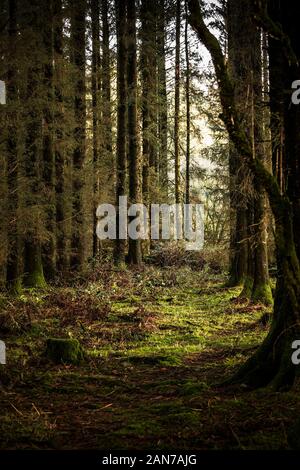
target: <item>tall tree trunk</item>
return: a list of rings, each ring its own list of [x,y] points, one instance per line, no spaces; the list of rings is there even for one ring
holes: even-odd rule
[[[99,203],[99,191],[100,187],[99,176],[99,150],[100,146],[99,139],[99,92],[101,87],[99,75],[100,71],[100,13],[99,0],[91,0],[91,11],[92,33],[92,96],[93,130],[93,155],[94,177],[94,196],[95,202],[93,206],[93,256],[96,257],[99,250],[99,241],[96,233],[97,219],[96,214],[97,206]]]
[[[191,119],[190,112],[190,66],[189,47],[188,24],[188,9],[187,0],[185,0],[185,12],[186,16],[185,31],[185,48],[186,70],[186,177],[185,200],[185,204],[190,204],[190,139],[190,129],[191,125],[190,120]]]
[[[25,101],[25,114],[26,130],[24,163],[27,187],[25,199],[26,201],[26,212],[28,215],[24,229],[24,285],[31,288],[40,287],[45,287],[45,282],[42,261],[41,236],[41,222],[42,218],[41,203],[42,178],[41,165],[42,141],[42,121],[43,115],[40,103],[40,98],[39,94],[41,81],[43,76],[43,69],[39,52],[42,38],[42,27],[41,22],[42,12],[41,3],[36,0],[31,2],[27,7],[29,12],[27,28],[30,27],[32,41],[31,45],[33,53],[30,59],[27,75],[27,85]]]
[[[143,138],[143,201],[147,206],[151,198],[151,188],[156,187],[156,177],[157,153],[156,149],[157,145],[157,117],[156,102],[157,98],[156,61],[156,11],[151,0],[143,0],[141,6],[141,18],[142,28],[141,32],[142,44],[141,58],[142,68],[142,116]]]
[[[284,147],[286,162],[285,166],[286,188],[287,194],[292,205],[293,215],[293,226],[296,251],[298,259],[300,260],[300,189],[300,134],[299,130],[300,126],[300,109],[299,105],[291,105],[288,95],[283,95],[285,105],[284,114]],[[284,83],[284,90],[289,90],[294,81],[299,80],[300,74],[300,64],[299,28],[298,21],[299,8],[292,4],[290,8],[286,5],[281,5],[281,13],[279,21],[282,23],[285,33],[289,36],[293,51],[297,58],[292,64],[287,59],[282,72]]]
[[[150,0],[143,0],[141,6],[141,37],[142,41],[141,46],[142,102],[142,135],[143,143],[142,147],[143,151],[143,201],[147,208],[152,201],[154,195],[157,190],[157,174],[158,170],[157,166],[158,162],[157,149],[157,104],[158,100],[157,95],[157,44],[156,40],[157,20],[157,7],[153,8],[153,2]],[[150,247],[149,241],[143,242],[143,254],[149,253]]]
[[[158,126],[159,148],[159,155],[158,159],[159,169],[159,185],[165,199],[168,195],[168,115],[167,98],[166,75],[166,35],[165,0],[159,0],[157,8],[158,8],[157,19],[157,57],[158,79]]]
[[[54,87],[53,80],[54,76],[53,63],[53,0],[43,2],[44,7],[43,26],[43,46],[45,59],[44,62],[44,98],[43,121],[43,181],[45,194],[47,203],[46,208],[46,221],[47,239],[43,246],[43,263],[46,279],[50,280],[54,278],[56,270],[55,224],[55,165],[53,135],[53,121]]]
[[[64,64],[63,41],[63,21],[62,0],[53,0],[54,42],[54,91],[55,95],[54,118],[55,123],[54,128],[55,135],[54,140],[55,164],[55,197],[56,239],[56,271],[60,273],[64,272],[68,267],[69,262],[67,254],[66,210],[65,179],[65,156],[64,143],[66,120],[64,110]]]
[[[252,284],[252,270],[251,233],[249,225],[251,218],[250,210],[251,200],[248,195],[252,192],[251,181],[244,164],[242,156],[232,143],[230,143],[229,167],[230,177],[230,200],[231,218],[229,286],[243,285],[241,296],[245,297],[251,294]],[[229,0],[227,4],[228,48],[228,64],[231,78],[235,85],[235,97],[238,108],[247,129],[248,136],[252,138],[252,109],[251,92],[252,84],[251,65],[249,61],[249,53],[252,47],[251,40],[251,26],[249,22],[249,7],[248,0]],[[239,46],[242,42],[243,47]]]
[[[285,190],[286,181],[286,176],[283,171],[285,163],[284,134],[284,101],[282,98],[282,92],[284,85],[283,71],[285,66],[284,53],[281,42],[270,34],[268,39],[269,53],[270,93],[270,107],[271,115],[270,119],[271,123],[272,149],[272,170],[277,179],[281,192]],[[269,1],[270,14],[275,17],[280,21],[278,10],[278,1],[271,3]]]
[[[108,13],[109,15],[109,5],[108,0],[102,0],[101,4],[102,6],[102,18],[103,40],[103,45],[102,52],[103,56],[102,63],[102,116],[103,138],[103,157],[106,167],[108,175],[108,180],[110,183],[110,188],[113,189],[115,182],[115,160],[113,156],[112,127],[112,115],[111,92],[111,62],[110,39],[110,31]]]
[[[251,295],[251,299],[255,302],[259,302],[269,306],[273,303],[272,292],[269,277],[268,257],[267,216],[267,197],[264,188],[255,179],[255,192],[256,190],[254,212],[254,230],[255,234],[254,241],[254,270],[253,287]],[[252,46],[253,80],[254,135],[255,153],[255,157],[261,160],[263,164],[267,166],[268,153],[266,151],[265,141],[267,137],[267,133],[264,127],[264,119],[263,98],[262,65],[261,32],[254,23],[253,26],[253,42]]]
[[[20,243],[18,217],[18,202],[19,198],[18,189],[19,161],[18,136],[19,115],[17,110],[18,104],[18,85],[17,68],[15,62],[17,55],[17,36],[18,32],[17,27],[18,5],[17,0],[9,0],[9,27],[8,31],[9,37],[9,49],[7,85],[7,99],[8,113],[7,118],[8,124],[7,153],[8,215],[8,251],[7,262],[6,283],[8,290],[15,294],[19,293],[21,288],[20,269]]]
[[[114,249],[114,258],[117,265],[125,265],[125,256],[126,244],[125,240],[120,237],[119,214],[119,198],[126,195],[127,171],[126,146],[126,67],[127,63],[126,50],[126,24],[127,6],[124,0],[115,0],[116,7],[117,50],[117,133],[116,156],[116,192],[117,222],[117,237]]]
[[[8,229],[10,218],[7,210],[8,206],[8,180],[7,176],[8,140],[7,131],[8,133],[8,107],[2,106],[5,102],[3,94],[3,83],[1,83],[0,125],[0,132],[2,136],[0,143],[0,216],[2,223],[0,226],[0,288],[10,287],[7,281],[7,265],[9,253],[8,240]],[[9,13],[6,2],[1,2],[0,5],[1,27],[0,32],[2,41],[0,47],[1,54],[0,57],[0,62],[1,74],[3,74],[1,81],[7,77],[10,64],[8,61],[9,51],[7,45],[7,27],[9,24]],[[5,73],[7,74],[5,78]]]
[[[75,123],[74,136],[75,146],[73,154],[73,190],[72,200],[73,204],[72,211],[72,231],[71,254],[71,268],[79,270],[83,267],[85,259],[84,236],[84,204],[83,200],[84,182],[84,176],[83,174],[86,148],[86,92],[85,73],[86,61],[85,38],[86,12],[86,0],[72,0],[71,37],[74,72],[74,115]]]
[[[177,0],[176,5],[176,34],[175,57],[175,96],[174,119],[174,147],[175,169],[175,201],[178,205],[181,201],[180,180],[180,156],[179,137],[180,115],[179,117],[180,109],[180,43],[181,21],[181,0]]]
[[[234,285],[243,282],[242,298],[250,298],[256,302],[261,302],[268,305],[272,303],[272,295],[269,282],[266,222],[266,193],[257,180],[252,181],[250,177],[246,186],[247,171],[243,158],[236,149],[232,148],[231,162],[230,166],[234,185],[239,184],[232,192],[232,201],[236,208],[234,233],[231,239],[234,252],[231,274],[230,284]],[[265,163],[264,128],[262,97],[262,81],[261,34],[251,16],[252,12],[250,3],[246,0],[228,0],[228,36],[231,77],[235,84],[235,95],[249,139],[252,143],[253,156]],[[240,215],[246,210],[247,223]],[[239,232],[239,224],[244,224],[243,230]],[[247,250],[247,263],[244,259]]]
[[[138,146],[137,111],[137,60],[136,37],[136,7],[135,0],[127,0],[127,22],[128,26],[127,35],[128,53],[127,74],[128,96],[128,146],[129,168],[129,194],[130,204],[142,203],[141,184],[141,164]],[[129,263],[136,265],[140,265],[142,261],[141,244],[141,240],[129,238],[129,246],[128,257]]]

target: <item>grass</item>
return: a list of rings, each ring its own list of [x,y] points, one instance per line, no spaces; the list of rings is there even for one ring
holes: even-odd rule
[[[1,395],[0,448],[5,449],[173,449],[288,449],[287,434],[300,407],[299,384],[290,392],[283,394],[271,393],[263,390],[248,393],[242,388],[224,387],[217,385],[232,373],[255,349],[268,331],[259,320],[266,311],[264,307],[236,301],[239,290],[224,288],[222,276],[215,276],[182,268],[178,270],[148,268],[143,271],[104,271],[100,277],[75,288],[70,287],[50,289],[39,292],[27,291],[16,301],[2,297],[0,321],[3,333],[1,337],[6,342],[8,363],[0,369]],[[86,359],[82,365],[54,365],[44,357],[45,344],[48,337],[69,337],[78,339],[86,351]]]

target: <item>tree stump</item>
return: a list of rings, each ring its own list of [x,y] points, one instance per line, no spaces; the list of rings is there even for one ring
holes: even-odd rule
[[[48,338],[46,345],[46,357],[53,361],[54,363],[59,364],[73,364],[78,365],[82,360],[84,355],[83,350],[78,340],[74,339],[54,338]]]

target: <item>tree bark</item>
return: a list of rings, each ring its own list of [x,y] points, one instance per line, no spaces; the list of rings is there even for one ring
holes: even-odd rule
[[[66,119],[64,111],[65,107],[64,102],[64,63],[65,61],[63,49],[63,19],[62,0],[53,0],[54,40],[54,91],[55,95],[54,118],[54,134],[55,172],[55,197],[56,241],[56,271],[59,273],[66,271],[69,265],[69,260],[67,254],[66,206],[66,194],[65,158],[64,141],[66,133]]]
[[[185,204],[190,204],[190,140],[191,142],[190,135],[191,122],[190,107],[190,65],[189,48],[188,25],[188,7],[187,0],[185,0],[185,11],[186,15],[185,32],[185,48],[186,70],[186,177],[185,200]]]
[[[47,239],[43,244],[42,256],[45,275],[47,280],[51,280],[55,278],[56,268],[55,209],[55,163],[53,138],[54,124],[53,108],[54,102],[54,85],[53,80],[54,76],[53,63],[54,58],[53,53],[53,0],[42,2],[44,6],[43,27],[43,47],[45,59],[44,62],[44,92],[43,127],[43,178],[44,190],[47,203],[46,208],[46,223]]]
[[[126,44],[126,24],[127,6],[124,0],[116,0],[116,14],[117,44],[117,133],[116,156],[116,201],[117,215],[119,215],[119,197],[125,196],[127,183],[127,169],[126,146],[126,67],[127,63]],[[114,253],[114,259],[116,264],[121,266],[125,265],[125,258],[126,242],[119,237],[119,217],[117,217],[117,238],[115,242]]]
[[[252,301],[261,303],[265,305],[273,305],[273,299],[269,276],[267,222],[267,199],[265,191],[261,184],[254,179],[255,192],[254,217],[254,267],[253,286],[251,296]],[[253,102],[254,124],[254,149],[255,157],[260,160],[267,167],[268,154],[266,150],[265,142],[268,135],[264,125],[263,92],[263,84],[262,79],[263,75],[261,30],[253,23],[253,42],[252,46],[253,80]]]
[[[156,72],[157,68],[156,59],[156,10],[150,0],[143,0],[141,6],[141,28],[142,48],[141,52],[142,74],[142,117],[143,139],[143,201],[148,206],[151,199],[151,189],[156,188],[157,144],[157,109],[156,105],[157,97],[157,81]]]
[[[159,171],[159,185],[162,192],[163,199],[167,199],[168,193],[168,115],[167,98],[166,75],[166,57],[165,53],[166,45],[166,29],[165,6],[165,0],[159,0],[158,5],[158,11],[157,42],[158,84],[158,126],[159,148],[159,155],[158,159]]]
[[[25,115],[26,129],[24,160],[24,166],[27,186],[25,199],[26,209],[28,216],[24,230],[24,286],[32,288],[45,287],[45,281],[42,262],[41,229],[41,220],[43,220],[41,195],[42,189],[42,164],[41,160],[42,146],[42,123],[43,115],[39,97],[39,88],[43,75],[43,67],[40,56],[37,52],[39,49],[42,38],[42,29],[41,20],[42,10],[40,2],[36,1],[30,1],[28,24],[25,26],[30,27],[32,34],[32,42],[31,44],[32,50],[36,52],[31,56],[27,74],[27,84],[24,111]]]
[[[243,285],[241,296],[248,297],[251,292],[253,280],[252,275],[252,254],[251,247],[252,239],[250,226],[252,213],[251,208],[252,202],[250,194],[253,194],[252,182],[239,150],[230,142],[229,168],[230,176],[230,199],[231,219],[229,285],[234,286]],[[235,99],[249,138],[252,138],[252,108],[251,93],[252,89],[251,58],[252,46],[251,42],[252,34],[252,28],[249,19],[250,9],[248,0],[229,0],[227,4],[228,50],[228,66],[231,80],[234,84]]]
[[[128,146],[129,168],[129,194],[130,204],[142,203],[141,184],[141,164],[138,146],[137,111],[137,76],[136,21],[136,9],[135,0],[127,0],[127,20],[128,24],[127,37],[128,51],[127,74],[128,96]],[[141,244],[141,240],[129,238],[129,244],[128,259],[130,264],[140,265],[142,261]]]
[[[112,116],[111,93],[111,62],[110,39],[110,30],[108,16],[108,0],[102,0],[101,4],[102,18],[103,41],[102,56],[103,54],[102,65],[102,115],[103,137],[103,157],[108,169],[108,180],[111,181],[111,187],[115,186],[114,185],[115,161],[112,152],[113,147],[112,136]]]
[[[7,101],[8,113],[7,117],[8,125],[7,150],[7,180],[8,202],[8,211],[7,215],[8,221],[8,249],[6,279],[6,286],[8,290],[14,294],[18,294],[21,289],[20,266],[20,242],[18,216],[19,194],[18,186],[19,164],[19,151],[18,140],[19,132],[18,128],[19,124],[19,114],[17,110],[19,101],[18,96],[18,83],[17,68],[14,62],[17,55],[17,39],[18,29],[17,24],[18,8],[18,4],[17,0],[9,0],[9,25],[8,29],[9,41],[9,49],[7,85]]]
[[[99,0],[91,0],[91,7],[92,37],[92,103],[93,125],[93,157],[94,179],[94,193],[93,216],[93,256],[96,257],[99,251],[99,241],[96,232],[97,221],[96,212],[99,201],[99,151],[100,147],[99,136],[99,94],[101,86],[99,77],[100,69],[100,13]]]
[[[74,118],[75,122],[74,135],[73,167],[72,198],[72,229],[71,252],[71,268],[79,270],[83,267],[85,259],[84,236],[84,208],[83,203],[84,177],[83,173],[86,148],[86,94],[85,71],[86,62],[85,45],[86,5],[86,0],[72,1],[71,37],[74,74]]]
[[[181,21],[181,0],[177,0],[176,5],[176,34],[175,57],[175,90],[174,125],[174,147],[175,169],[175,200],[176,204],[181,204],[180,177],[180,158],[179,137],[179,133],[180,119],[179,115],[180,111],[180,43]]]

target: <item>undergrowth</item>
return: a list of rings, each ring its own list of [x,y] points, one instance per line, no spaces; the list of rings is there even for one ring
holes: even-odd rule
[[[196,270],[192,267],[160,268],[149,266],[140,270],[115,271],[107,263],[84,279],[78,280],[75,286],[54,287],[39,291],[25,291],[17,300],[2,296],[0,322],[1,337],[7,344],[7,365],[0,368],[1,395],[0,446],[5,449],[26,448],[50,449],[85,448],[120,449],[287,449],[287,430],[300,406],[298,384],[292,391],[285,394],[272,394],[263,390],[248,392],[242,388],[226,388],[219,385],[229,375],[252,353],[266,334],[269,327],[260,321],[262,315],[270,313],[264,307],[236,300],[239,290],[226,288],[223,277],[217,270],[208,269]],[[69,337],[78,339],[85,350],[85,361],[78,366],[52,364],[44,355],[46,340],[50,337]]]

